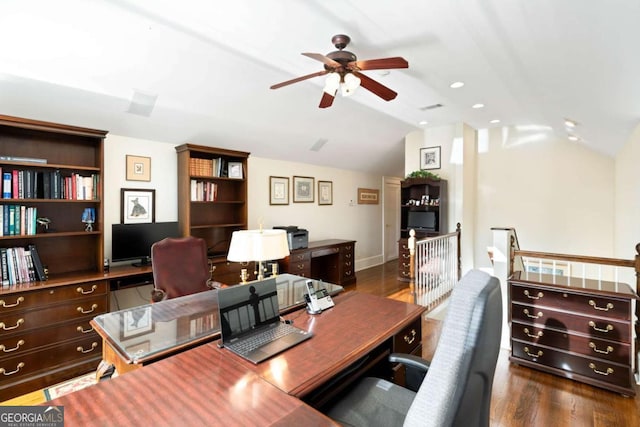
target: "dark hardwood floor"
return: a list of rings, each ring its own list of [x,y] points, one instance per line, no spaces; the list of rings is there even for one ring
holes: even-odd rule
[[[615,393],[510,363],[508,359],[509,353],[508,349],[502,349],[499,356],[493,387],[491,415],[491,425],[497,427],[513,427],[517,426],[538,427],[556,426],[633,427],[640,426],[640,397],[625,397]],[[347,287],[347,289],[410,301],[407,283],[397,281],[397,260],[385,264],[357,272],[357,284]],[[423,319],[423,357],[431,359],[440,334],[441,322],[427,318]],[[640,388],[636,388],[640,394]]]

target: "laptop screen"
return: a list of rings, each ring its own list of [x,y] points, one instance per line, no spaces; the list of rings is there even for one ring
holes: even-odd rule
[[[238,285],[218,289],[218,301],[222,336],[223,342],[227,342],[262,325],[279,322],[279,310],[276,281],[274,277],[262,281],[244,285]]]

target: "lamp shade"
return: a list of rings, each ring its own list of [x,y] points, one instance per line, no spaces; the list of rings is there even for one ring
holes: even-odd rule
[[[263,261],[281,259],[290,254],[285,230],[239,230],[241,231],[233,231],[229,251],[227,257],[228,261],[238,262]]]

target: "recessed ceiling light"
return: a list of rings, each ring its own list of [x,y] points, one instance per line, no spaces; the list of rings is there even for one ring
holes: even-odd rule
[[[483,108],[485,105],[481,103],[477,103],[477,104],[472,105],[472,108],[476,109]]]
[[[455,88],[460,88],[464,86],[464,82],[458,81],[457,82],[453,82],[450,86],[452,88],[457,89]]]
[[[491,125],[492,124],[495,124],[500,123],[500,120],[498,119],[492,119],[494,120],[490,120]]]
[[[427,125],[428,123],[428,121],[422,120],[424,121],[420,121],[419,124],[422,125]]]
[[[578,137],[574,135],[569,135],[568,138],[570,141],[579,141],[579,137]]]
[[[565,119],[564,123],[566,124],[564,125],[570,128],[573,128],[577,126],[577,123],[574,121],[569,119]]]

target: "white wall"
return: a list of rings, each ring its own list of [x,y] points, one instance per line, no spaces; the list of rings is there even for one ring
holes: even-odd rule
[[[382,205],[357,205],[357,187],[379,189],[382,196],[382,177],[339,169],[322,167],[307,164],[281,161],[250,156],[248,163],[249,179],[248,228],[257,228],[261,221],[266,229],[279,225],[296,225],[309,231],[310,241],[335,238],[356,240],[355,265],[356,270],[380,264],[383,258],[382,237]],[[111,259],[111,224],[120,223],[120,192],[122,188],[156,189],[156,221],[177,221],[177,157],[174,144],[132,138],[109,134],[105,140],[104,203],[104,224],[105,256]],[[315,177],[315,203],[293,203],[290,192],[290,204],[285,206],[269,206],[269,179],[271,175],[288,177],[291,183],[293,175]],[[126,181],[126,155],[151,156],[151,182]],[[333,205],[318,205],[317,200],[317,180],[333,181]]]

